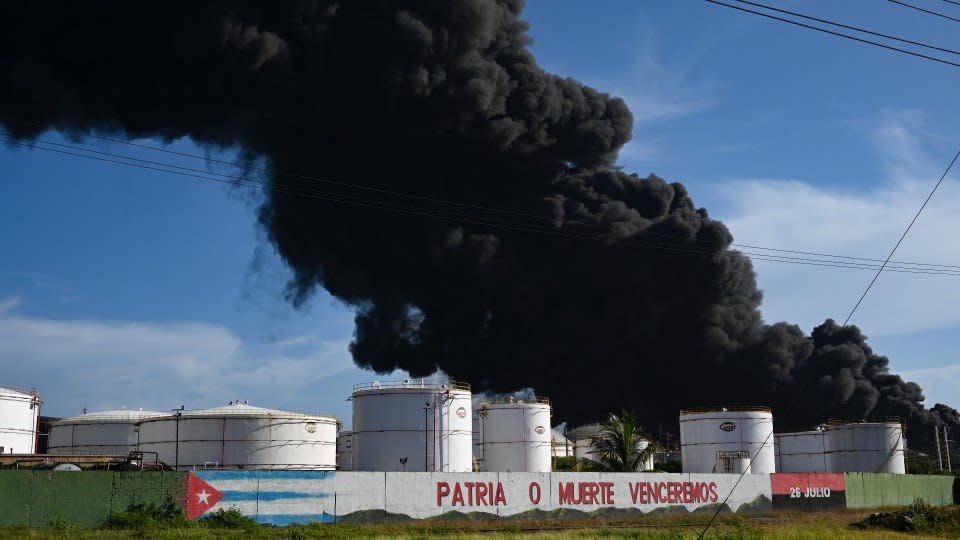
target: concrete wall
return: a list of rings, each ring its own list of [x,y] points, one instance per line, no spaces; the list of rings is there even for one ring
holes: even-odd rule
[[[59,520],[91,527],[137,502],[160,504],[172,498],[182,503],[189,518],[195,519],[221,508],[236,508],[261,522],[282,525],[295,522],[374,521],[392,518],[421,518],[471,514],[511,517],[582,517],[655,512],[709,512],[723,502],[738,479],[736,475],[704,474],[512,473],[428,473],[304,471],[198,471],[193,473],[81,471],[77,472],[27,471],[0,470],[0,526],[44,526]],[[783,474],[745,475],[727,503],[729,510],[741,512],[783,508],[870,507],[909,505],[919,497],[934,505],[954,504],[954,477],[857,473],[839,474]]]
[[[722,503],[737,481],[736,475],[698,474],[517,473],[436,473],[281,471],[196,471],[187,494],[188,516],[195,517],[223,508],[236,508],[261,522],[279,525],[310,521],[370,521],[388,517],[425,518],[442,516],[449,513],[470,514],[475,513],[506,517],[537,513],[571,516],[586,516],[601,513],[646,513],[654,511],[698,512],[709,511]],[[757,511],[771,509],[770,478],[766,475],[746,475],[726,504],[731,511]]]
[[[912,504],[918,497],[933,505],[945,505],[954,504],[953,487],[955,478],[948,476],[904,475],[895,474],[845,473],[847,508],[871,508],[887,506],[902,506]]]
[[[84,526],[94,526],[105,520],[111,513],[126,510],[131,503],[140,502],[160,504],[172,498],[178,502],[184,499],[184,473],[160,472],[118,472],[100,471],[64,472],[44,471],[14,471],[0,471],[0,526],[43,526],[59,520]]]

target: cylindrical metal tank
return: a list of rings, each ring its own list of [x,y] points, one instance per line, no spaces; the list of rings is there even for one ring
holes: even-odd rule
[[[754,474],[767,474],[775,472],[775,461],[772,412],[768,407],[733,407],[729,408],[709,408],[680,410],[681,454],[683,473],[704,473],[741,472],[747,468]],[[738,452],[747,452],[747,464],[740,458]]]
[[[216,469],[240,469],[332,470],[336,469],[336,441],[337,421],[332,417],[312,415],[260,408],[236,401],[226,406],[202,410],[187,411],[145,420],[140,424],[140,451],[157,452],[160,461],[182,470],[209,468]]]
[[[351,471],[353,463],[352,442],[352,430],[341,430],[337,435],[337,469],[343,471]]]
[[[551,472],[551,435],[550,431],[551,409],[549,400],[541,398],[525,401],[521,399],[508,398],[503,401],[482,403],[478,412],[480,427],[483,462],[480,470],[487,472]]]
[[[820,430],[775,434],[776,472],[812,472],[821,473],[830,472],[827,460],[826,447],[826,436],[824,431]]]
[[[469,385],[462,383],[438,383],[408,380],[397,382],[377,382],[355,386],[351,398],[353,405],[353,468],[358,471],[423,471],[472,472],[472,432],[471,393]]]
[[[35,453],[37,440],[41,401],[34,390],[29,393],[7,388],[0,388],[0,453],[30,454]]]
[[[170,414],[156,411],[132,410],[114,410],[84,414],[59,420],[51,425],[48,441],[48,453],[53,454],[78,455],[125,455],[132,451],[138,450],[139,438],[139,423],[146,419],[166,416]]]
[[[882,420],[848,423],[829,423],[826,429],[825,444],[828,465],[831,472],[841,473],[850,472],[862,472],[904,474],[905,470],[903,429],[898,419],[886,419]]]

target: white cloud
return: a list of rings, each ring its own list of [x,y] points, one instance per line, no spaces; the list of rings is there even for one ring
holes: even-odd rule
[[[167,409],[184,403],[190,409],[222,404],[232,399],[245,399],[261,406],[311,408],[311,397],[305,389],[327,378],[353,369],[346,342],[321,342],[297,355],[290,355],[277,346],[251,352],[243,342],[226,327],[194,322],[161,324],[117,321],[68,321],[10,316],[0,317],[0,363],[4,368],[2,384],[25,387],[37,387],[46,403],[44,411],[54,414],[75,414],[85,406],[92,410],[118,408],[122,406]]]
[[[0,315],[4,314],[13,310],[20,306],[21,302],[19,297],[12,297],[0,301]]]
[[[881,259],[889,252],[943,170],[949,156],[932,156],[923,139],[917,137],[919,119],[915,114],[885,114],[883,123],[874,133],[887,163],[885,175],[866,191],[842,191],[816,186],[802,180],[762,179],[729,180],[718,192],[725,210],[718,216],[728,225],[737,243]],[[829,317],[843,321],[872,276],[871,271],[830,268],[755,260],[759,284],[765,292],[763,311],[766,319],[798,322],[807,329]],[[884,272],[851,320],[869,335],[905,334],[960,325],[960,277]],[[960,264],[960,243],[953,237],[960,229],[960,183],[948,177],[895,255],[894,259],[939,264]]]
[[[957,405],[956,398],[958,389],[960,389],[960,364],[915,370],[905,371],[899,374],[906,380],[917,382],[923,389],[927,405],[931,406],[937,402],[946,403],[953,406]]]

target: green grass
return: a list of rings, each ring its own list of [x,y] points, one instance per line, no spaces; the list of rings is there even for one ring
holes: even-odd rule
[[[182,515],[166,506],[137,505],[111,519],[99,529],[84,529],[59,522],[44,528],[0,528],[0,538],[51,539],[128,539],[137,538],[238,539],[242,538],[291,539],[326,538],[362,539],[395,538],[479,538],[488,539],[527,538],[548,539],[571,538],[627,538],[680,540],[696,538],[705,521],[705,516],[652,516],[640,518],[614,519],[565,520],[501,522],[491,521],[452,521],[432,520],[368,524],[315,524],[285,527],[262,526],[234,511],[218,512],[199,522],[181,521]],[[913,533],[891,531],[879,525],[859,530],[853,526],[870,516],[870,511],[841,510],[829,512],[781,512],[758,515],[727,514],[720,517],[706,537],[715,540],[749,540],[770,538],[796,540],[828,538],[849,539],[903,539],[960,537],[960,519],[954,520],[960,513],[959,507],[937,508],[916,505],[899,511],[913,513],[925,528]]]

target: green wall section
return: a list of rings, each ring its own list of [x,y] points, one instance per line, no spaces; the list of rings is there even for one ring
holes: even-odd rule
[[[161,504],[171,498],[181,505],[184,497],[185,473],[165,472],[120,472],[98,471],[65,472],[43,471],[9,471],[0,471],[0,526],[44,526],[59,521],[74,523],[84,526],[94,526],[105,520],[111,513],[126,510],[130,504],[138,502]]]
[[[928,503],[937,506],[954,504],[953,486],[955,477],[947,476],[902,475],[893,474],[845,473],[845,479],[847,508],[874,508],[888,506],[903,506],[911,504],[917,499],[922,499]]]
[[[183,505],[187,473],[163,472],[120,472],[98,471],[67,472],[2,470],[0,474],[0,526],[44,526],[60,521],[90,527],[100,523],[113,513],[123,511],[136,502],[160,504],[171,499]],[[846,473],[845,478],[846,505],[850,508],[870,508],[908,505],[920,498],[933,505],[954,505],[955,480],[960,490],[960,479],[946,476],[895,475],[891,474]]]

